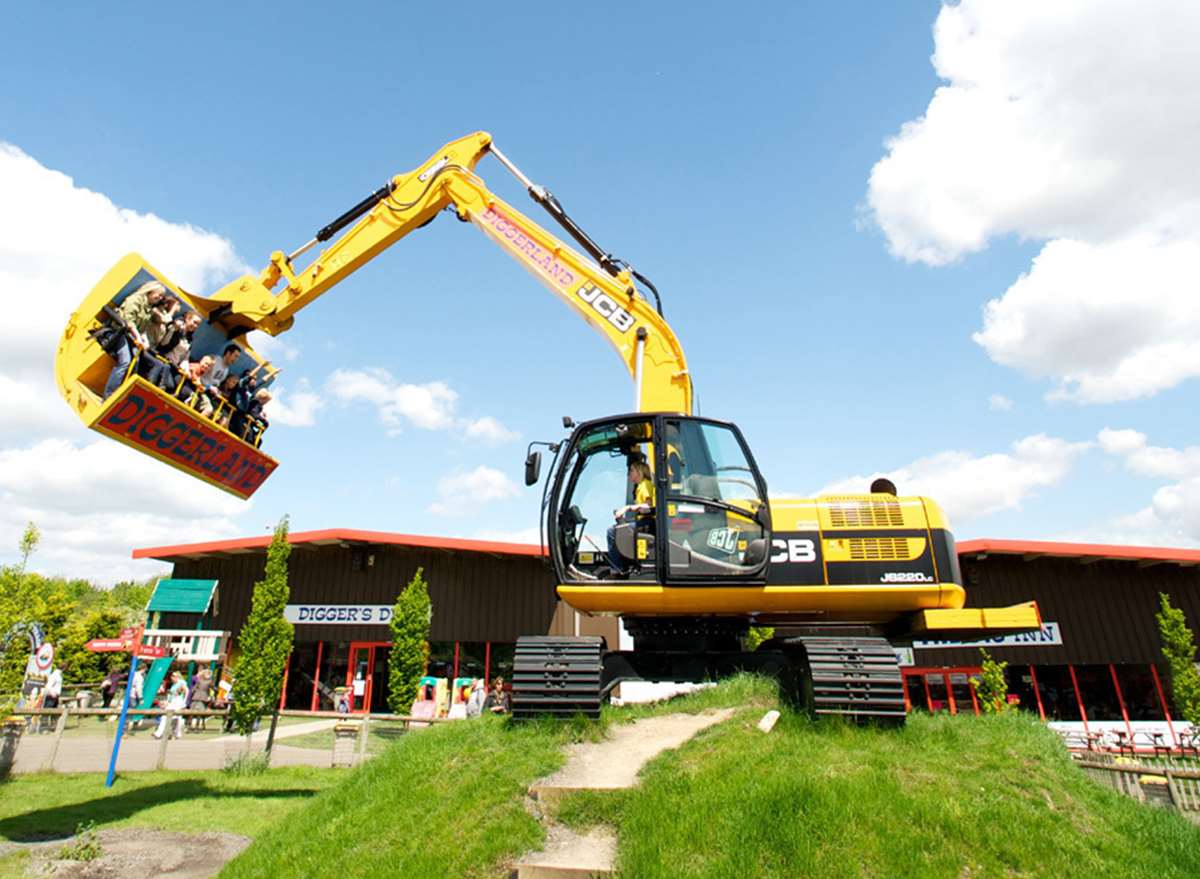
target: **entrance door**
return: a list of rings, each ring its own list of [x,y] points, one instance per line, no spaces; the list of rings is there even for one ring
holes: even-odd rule
[[[351,710],[356,714],[370,711],[375,667],[374,654],[376,648],[373,643],[351,643],[347,682],[351,695]]]

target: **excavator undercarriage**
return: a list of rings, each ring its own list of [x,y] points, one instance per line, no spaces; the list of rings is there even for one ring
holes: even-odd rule
[[[907,714],[898,657],[883,634],[865,627],[815,627],[765,642],[754,652],[743,651],[719,635],[706,648],[698,649],[697,638],[704,621],[674,620],[680,638],[673,645],[662,621],[655,621],[656,636],[647,646],[635,635],[635,651],[606,651],[604,640],[597,636],[537,636],[518,639],[514,660],[512,703],[514,717],[581,715],[598,718],[602,704],[620,683],[636,681],[704,682],[717,680],[741,672],[762,674],[778,681],[782,698],[794,707],[816,716],[839,715],[858,722],[903,723]],[[645,621],[631,621],[636,632]]]

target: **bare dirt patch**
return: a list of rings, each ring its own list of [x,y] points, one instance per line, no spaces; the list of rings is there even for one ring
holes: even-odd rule
[[[7,847],[4,851],[23,849],[31,852],[26,875],[61,879],[126,879],[131,876],[167,876],[176,879],[205,879],[216,875],[225,864],[249,845],[250,839],[235,834],[212,832],[192,834],[136,828],[99,830],[94,835],[101,849],[99,856],[90,861],[66,860],[58,858],[64,847],[69,847],[74,839]]]

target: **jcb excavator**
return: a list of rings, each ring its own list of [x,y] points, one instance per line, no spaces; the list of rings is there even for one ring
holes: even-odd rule
[[[291,328],[296,313],[394,243],[447,209],[478,227],[611,343],[634,380],[636,411],[576,424],[567,439],[548,445],[555,458],[543,492],[545,538],[562,600],[586,614],[620,615],[635,644],[632,651],[608,651],[600,638],[531,636],[517,642],[513,681],[513,715],[597,713],[615,685],[628,680],[702,681],[743,669],[773,674],[813,712],[903,722],[906,700],[894,645],[930,640],[989,636],[1036,629],[1041,622],[1034,602],[1005,608],[967,608],[953,540],[939,507],[928,498],[877,493],[798,499],[773,499],[737,426],[692,415],[692,383],[680,343],[663,317],[659,294],[646,278],[601,248],[571,219],[553,195],[527,178],[482,131],[448,144],[412,172],[395,176],[288,255],[276,250],[261,273],[237,279],[209,296],[198,296],[172,283],[135,253],[117,263],[70,318],[56,357],[60,391],[86,425],[240,496],[250,496],[276,466],[264,453],[139,376],[135,362],[117,392],[100,399],[114,360],[96,339],[126,295],[155,279],[205,318],[210,350],[239,339],[247,359],[261,361],[242,337],[252,329],[276,335]],[[474,171],[490,152],[588,255],[575,252],[490,191]],[[741,648],[750,624],[773,625],[786,632],[748,653]],[[648,465],[652,480],[636,504],[632,462]],[[526,483],[538,483],[542,455],[531,448],[526,461]],[[299,257],[326,241],[319,255],[301,268]],[[618,522],[612,509],[624,505],[637,510]]]

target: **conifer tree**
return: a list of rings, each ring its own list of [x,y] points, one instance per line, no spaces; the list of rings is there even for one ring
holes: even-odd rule
[[[428,637],[432,619],[432,608],[422,568],[418,568],[413,577],[397,599],[390,624],[393,637],[393,644],[389,659],[389,705],[395,714],[408,714],[416,697],[421,677],[425,674],[429,653]]]
[[[278,524],[268,550],[264,579],[254,584],[251,612],[238,637],[239,654],[234,669],[233,702],[231,712],[235,727],[241,735],[250,735],[256,722],[278,704],[285,665],[291,649],[294,626],[283,617],[290,593],[288,581],[288,560],[291,550],[288,541],[288,520],[286,515]]]
[[[1156,615],[1164,656],[1167,661],[1172,695],[1176,711],[1196,729],[1200,729],[1200,671],[1196,664],[1197,647],[1194,635],[1182,610],[1174,607],[1165,593],[1160,593],[1160,612]]]

